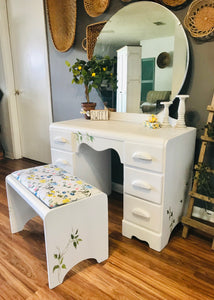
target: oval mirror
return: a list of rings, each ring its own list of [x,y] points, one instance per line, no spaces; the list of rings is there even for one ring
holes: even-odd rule
[[[94,50],[94,55],[101,57],[108,56],[117,58],[117,64],[114,71],[117,72],[117,90],[114,94],[108,87],[103,86],[100,90],[100,95],[105,105],[109,108],[118,112],[132,112],[158,113],[163,107],[159,102],[174,100],[181,89],[186,76],[189,62],[189,50],[187,38],[184,30],[178,18],[169,10],[163,6],[154,2],[144,1],[140,1],[128,5],[119,10],[116,14],[111,17],[102,30],[99,35]]]

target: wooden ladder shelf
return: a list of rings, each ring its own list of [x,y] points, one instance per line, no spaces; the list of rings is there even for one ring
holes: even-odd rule
[[[184,226],[183,228],[182,237],[186,238],[188,234],[189,228],[192,227],[208,234],[211,235],[213,240],[212,245],[212,250],[214,250],[214,226],[210,223],[206,224],[199,220],[194,219],[193,220],[192,215],[195,199],[200,199],[201,201],[205,201],[214,204],[214,198],[208,197],[210,196],[203,195],[197,192],[198,188],[199,175],[200,171],[200,165],[203,164],[205,158],[206,150],[208,143],[213,143],[214,139],[209,137],[208,135],[207,128],[205,128],[204,134],[201,138],[202,142],[198,160],[198,164],[194,167],[196,171],[193,183],[192,192],[191,190],[189,194],[190,196],[189,203],[186,216],[182,217],[182,222]],[[208,115],[207,124],[213,122],[214,120],[214,94],[212,100],[211,105],[207,106]],[[206,168],[206,172],[210,172],[214,174],[214,170]]]

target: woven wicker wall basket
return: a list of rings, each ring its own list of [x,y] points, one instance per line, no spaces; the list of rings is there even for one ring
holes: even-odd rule
[[[99,35],[99,34],[103,28],[107,21],[101,21],[103,22],[98,22],[93,24],[89,24],[86,28],[86,38],[83,39],[82,44],[83,49],[87,51],[87,56],[90,61],[93,55],[94,49],[94,48],[96,44],[97,38]]]
[[[191,3],[186,16],[184,20],[184,25],[189,32],[190,32],[191,36],[202,41],[206,41],[214,38],[214,1],[212,0],[196,0]]]
[[[106,9],[108,8],[110,0],[84,0],[84,6],[86,11],[88,15],[92,17],[96,17],[100,15],[105,12]]]
[[[46,0],[46,5],[49,24],[50,32],[51,32],[52,40],[56,49],[61,52],[65,52],[69,50],[73,44],[75,38],[76,26],[76,19],[77,11],[76,0]]]
[[[186,6],[190,1],[191,0],[161,0],[160,3],[161,3],[168,7],[169,8],[175,9],[177,10],[182,8]]]

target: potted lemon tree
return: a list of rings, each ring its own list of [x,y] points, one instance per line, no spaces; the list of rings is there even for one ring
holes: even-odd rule
[[[66,65],[68,66],[69,70],[73,75],[72,84],[84,84],[86,101],[82,102],[81,105],[86,118],[91,119],[88,112],[96,107],[96,103],[90,101],[89,97],[90,91],[91,93],[92,88],[98,89],[104,84],[110,86],[115,91],[117,87],[117,82],[116,75],[113,71],[114,66],[116,61],[116,59],[106,56],[102,58],[98,59],[94,55],[91,60],[87,61],[78,59],[76,61],[72,66],[67,60]]]

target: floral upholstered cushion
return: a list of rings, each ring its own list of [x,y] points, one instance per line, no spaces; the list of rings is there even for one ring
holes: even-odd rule
[[[70,174],[66,171],[52,164],[18,171],[12,173],[13,176],[31,192],[42,201],[50,208],[78,200],[99,193],[100,191],[91,185],[84,182],[77,177]]]

